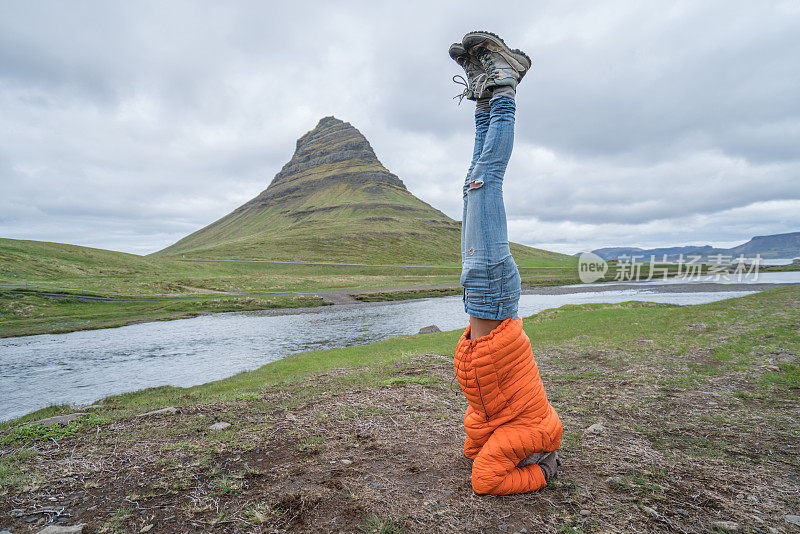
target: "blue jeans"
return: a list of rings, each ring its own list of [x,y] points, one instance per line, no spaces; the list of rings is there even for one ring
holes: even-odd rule
[[[492,101],[489,106],[484,100],[477,105],[475,114],[476,134],[472,161],[463,186],[463,207],[461,240],[462,254],[461,284],[463,288],[463,299],[466,313],[477,318],[500,320],[517,317],[521,283],[519,272],[511,254],[508,241],[506,216],[503,199],[502,181],[513,147],[515,115],[515,102],[512,98],[500,97]]]

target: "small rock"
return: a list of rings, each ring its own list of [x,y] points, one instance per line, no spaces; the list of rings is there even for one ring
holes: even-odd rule
[[[591,513],[588,509],[581,509],[580,511],[580,515],[586,517],[587,517],[592,514]]]
[[[421,334],[426,334],[440,332],[441,330],[435,325],[430,325],[420,329],[418,333]]]
[[[519,534],[528,534],[528,532],[526,528],[522,528],[519,532],[521,533]]]
[[[154,526],[153,524],[148,524],[140,529],[140,534],[142,534],[150,531]]]
[[[376,489],[380,487],[378,483],[373,482],[371,483],[370,483],[372,487],[376,488]]]
[[[221,421],[208,426],[210,430],[219,431],[223,430],[231,426],[231,424],[227,422]]]
[[[443,493],[444,495],[448,495],[448,496],[453,494],[453,492],[448,490],[444,490]]]
[[[796,526],[800,526],[800,515],[785,515],[784,517],[785,521]]]
[[[509,528],[510,527],[506,524],[499,524],[498,527],[498,529],[504,532],[507,532]]]
[[[170,415],[178,413],[179,410],[175,407],[168,407],[152,411],[136,415],[139,417],[145,417],[149,416],[165,414],[165,415],[169,414]]]
[[[743,500],[745,496],[744,494],[740,492],[740,493],[737,494],[736,497],[738,500]]]
[[[347,459],[341,459],[340,462],[342,465],[347,466],[352,464],[353,463],[351,460]]]
[[[600,432],[604,431],[606,429],[604,425],[600,423],[595,423],[586,429],[585,433],[589,433]]]
[[[63,526],[51,525],[38,532],[38,534],[81,534],[84,530],[86,524],[80,524],[72,526]]]
[[[645,512],[652,517],[656,518],[660,518],[660,514],[654,509],[650,507],[646,506],[641,506],[641,509]]]
[[[25,424],[30,425],[46,425],[44,426],[66,425],[75,420],[88,414],[84,412],[76,412],[70,414],[50,417],[36,421]]]
[[[739,532],[739,525],[737,522],[729,521],[716,521],[712,523],[712,527],[718,530],[725,532]]]
[[[763,370],[767,372],[780,372],[780,368],[778,366],[774,365],[765,365],[761,367],[764,369]]]

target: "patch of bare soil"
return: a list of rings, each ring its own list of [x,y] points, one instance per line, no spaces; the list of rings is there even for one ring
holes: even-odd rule
[[[223,291],[187,285],[184,285],[180,287],[196,293],[207,294],[236,294],[227,291]]]
[[[470,487],[471,462],[463,456],[463,414],[466,404],[452,377],[451,357],[425,354],[376,378],[357,370],[332,371],[295,385],[265,388],[260,399],[193,406],[173,415],[122,419],[100,429],[58,442],[40,442],[28,469],[36,475],[27,487],[0,495],[0,525],[14,532],[36,531],[49,523],[87,523],[87,532],[512,532],[707,532],[719,521],[729,521],[753,532],[789,532],[784,515],[798,512],[798,399],[787,398],[772,407],[730,395],[731,381],[716,377],[701,389],[665,387],[656,378],[664,370],[612,352],[564,348],[559,354],[537,354],[546,387],[566,429],[561,454],[564,463],[557,479],[541,492],[510,496],[477,496]],[[207,428],[217,419],[233,424],[219,433]]]

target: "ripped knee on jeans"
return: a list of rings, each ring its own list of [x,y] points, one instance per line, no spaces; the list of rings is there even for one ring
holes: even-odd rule
[[[469,182],[469,187],[470,189],[474,189],[478,188],[482,186],[484,182],[480,178]]]

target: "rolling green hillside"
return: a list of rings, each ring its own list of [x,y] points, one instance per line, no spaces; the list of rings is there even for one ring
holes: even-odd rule
[[[27,289],[42,291],[62,291],[110,296],[183,295],[214,292],[257,293],[301,292],[333,290],[382,289],[430,285],[457,284],[460,272],[457,268],[426,266],[412,267],[400,266],[314,265],[244,262],[189,262],[58,243],[0,238],[0,290]],[[522,269],[528,284],[572,283],[578,278],[572,269]],[[527,261],[542,261],[538,256],[526,256]]]
[[[354,127],[333,117],[326,117],[312,130],[299,139],[293,157],[276,176],[266,190],[228,215],[155,254],[166,257],[230,259],[262,259],[286,261],[311,261],[395,264],[456,265],[460,263],[460,224],[411,194],[400,179],[385,168],[376,157],[367,139]],[[576,261],[568,256],[514,244],[512,251],[520,266],[543,266],[570,265]]]
[[[143,280],[154,280],[164,277],[165,272],[172,271],[171,262],[126,253],[67,244],[40,241],[0,238],[0,285],[5,287],[20,288],[31,287],[37,289],[69,289],[73,285],[81,289],[98,289],[97,282],[110,293],[120,287],[126,287],[130,293],[139,293],[136,289],[137,282]],[[154,291],[155,287],[148,285],[147,291]]]
[[[0,289],[30,289],[40,291],[62,291],[110,296],[187,295],[217,292],[252,293],[298,292],[352,289],[378,289],[407,286],[453,284],[458,282],[458,270],[432,267],[411,268],[402,266],[381,267],[322,265],[302,265],[244,262],[185,262],[156,257],[147,257],[100,249],[57,243],[0,238]]]

